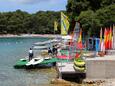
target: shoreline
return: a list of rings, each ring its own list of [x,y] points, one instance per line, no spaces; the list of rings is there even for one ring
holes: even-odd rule
[[[4,35],[0,35],[0,38],[13,37],[44,37],[51,38],[60,37],[62,35],[56,34],[57,35],[51,34],[22,34],[18,35],[10,34],[2,34]]]

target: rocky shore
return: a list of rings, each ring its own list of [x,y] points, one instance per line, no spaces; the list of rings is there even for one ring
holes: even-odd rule
[[[50,82],[52,83],[48,86],[115,86],[115,79],[106,79],[106,80],[101,82],[101,80],[91,83],[83,83],[79,84],[74,82],[67,81],[62,79],[54,79]]]

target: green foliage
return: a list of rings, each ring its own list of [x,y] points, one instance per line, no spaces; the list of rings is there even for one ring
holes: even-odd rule
[[[103,28],[105,26],[108,27],[111,25],[112,26],[115,22],[115,5],[110,5],[108,6],[103,8],[96,11],[96,18],[100,20],[100,23]]]
[[[74,21],[79,21],[81,23],[81,27],[83,28],[84,35],[92,36],[96,36],[99,37],[99,34],[98,36],[101,27],[112,26],[114,23],[115,25],[115,0],[68,0],[67,6],[66,6],[68,14],[73,17],[70,18],[72,18],[71,22]]]
[[[115,0],[68,0],[67,7],[66,5],[67,11],[68,12],[63,11],[68,17],[69,15],[70,25],[69,34],[74,28],[76,20],[77,22],[78,20],[81,24],[82,29],[83,27],[83,35],[86,37],[85,35],[90,36],[95,36],[99,37],[99,34],[98,36],[101,27],[108,27],[111,25],[115,24]],[[55,32],[56,33],[60,33],[60,10],[59,12],[49,11],[40,11],[34,14],[30,14],[26,12],[19,10],[17,10],[13,12],[1,12],[0,15],[0,34],[8,34],[6,33],[15,34],[29,33],[46,34],[53,34],[54,32],[54,19],[55,20],[59,23],[58,26],[58,31]]]
[[[54,20],[57,20],[55,21],[60,22],[60,12],[48,11],[40,11],[34,14],[30,14],[26,12],[19,10],[17,10],[13,12],[8,12],[0,13],[0,34],[5,34],[9,33],[10,34],[16,34],[29,33],[33,33],[37,34],[35,33],[42,34],[50,34],[52,33],[53,35],[54,31]],[[55,33],[59,33],[59,29],[58,31]],[[59,26],[58,28],[60,28]]]
[[[100,22],[99,19],[96,18],[96,15],[93,11],[89,10],[87,11],[80,12],[82,13],[79,15],[78,20],[79,20],[81,24],[83,29],[84,35],[89,35],[90,36],[97,35],[99,30],[100,29],[96,29],[100,26]],[[93,32],[93,33],[92,34],[92,32]]]

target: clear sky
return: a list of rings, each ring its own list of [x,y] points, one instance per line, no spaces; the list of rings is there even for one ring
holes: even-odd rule
[[[30,13],[34,13],[41,10],[42,11],[50,10],[53,11],[66,10],[66,8],[67,0],[0,0],[0,12],[3,12],[14,11],[18,9],[22,10],[23,11],[29,12]]]

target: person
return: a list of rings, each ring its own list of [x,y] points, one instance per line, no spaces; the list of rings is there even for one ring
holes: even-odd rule
[[[57,55],[60,56],[61,56],[61,51],[60,53],[61,49],[60,46],[57,50]]]
[[[49,46],[48,50],[48,54],[51,55],[52,53],[52,51]]]
[[[56,46],[53,46],[53,47],[52,51],[53,55],[57,55],[57,50]]]
[[[33,52],[32,48],[30,48],[29,53],[29,62],[33,57]]]

